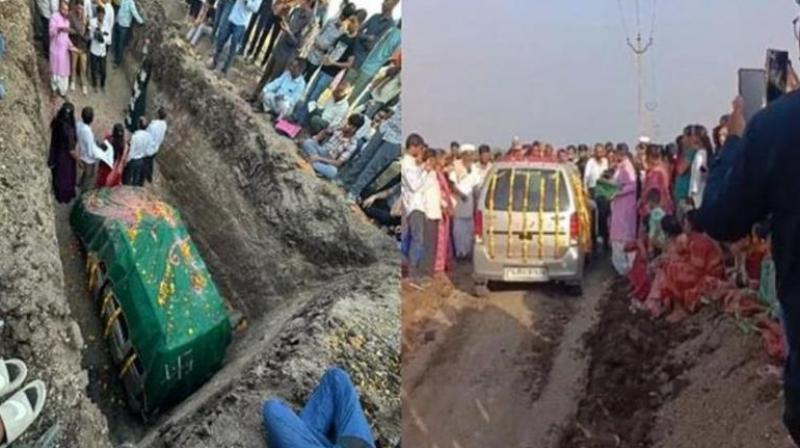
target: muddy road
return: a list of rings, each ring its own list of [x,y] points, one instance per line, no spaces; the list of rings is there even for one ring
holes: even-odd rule
[[[501,286],[487,300],[470,297],[469,266],[461,266],[455,275],[452,288],[436,287],[426,293],[404,288],[403,440],[406,445],[419,447],[475,447],[496,446],[541,447],[555,446],[560,434],[559,427],[567,422],[576,410],[588,364],[586,357],[581,351],[584,336],[596,322],[600,300],[607,288],[611,270],[607,263],[598,262],[589,270],[584,297],[570,297],[557,285]]]

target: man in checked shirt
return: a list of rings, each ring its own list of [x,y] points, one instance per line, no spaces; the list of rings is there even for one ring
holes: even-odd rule
[[[334,179],[337,175],[339,168],[353,156],[357,147],[356,131],[364,125],[364,117],[358,114],[354,114],[347,119],[346,123],[336,130],[326,129],[304,141],[302,145],[303,151],[316,172],[328,179]]]

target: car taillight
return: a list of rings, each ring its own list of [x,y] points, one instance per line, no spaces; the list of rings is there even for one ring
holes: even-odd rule
[[[580,224],[579,214],[575,213],[571,215],[570,222],[570,238],[575,244],[579,239],[581,229]]]
[[[477,240],[482,239],[483,229],[483,215],[481,211],[476,211],[474,215],[474,234]]]

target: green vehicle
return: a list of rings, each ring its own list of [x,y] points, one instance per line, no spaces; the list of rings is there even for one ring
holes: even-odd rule
[[[179,402],[203,385],[222,365],[227,347],[231,340],[231,325],[225,303],[219,294],[202,259],[190,238],[178,212],[151,193],[141,188],[120,186],[115,188],[90,191],[80,197],[71,212],[70,223],[86,252],[90,294],[98,305],[104,333],[127,395],[129,407],[146,418]]]

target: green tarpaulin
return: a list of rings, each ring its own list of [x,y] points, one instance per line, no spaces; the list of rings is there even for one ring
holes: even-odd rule
[[[231,335],[228,313],[203,261],[191,240],[178,212],[144,189],[135,187],[118,187],[87,192],[76,203],[71,214],[71,225],[89,254],[103,265],[112,290],[120,305],[136,355],[144,373],[144,413],[152,413],[178,402],[202,385],[221,366]]]

